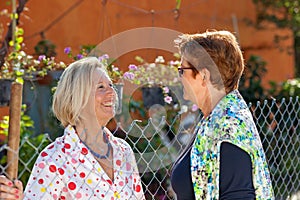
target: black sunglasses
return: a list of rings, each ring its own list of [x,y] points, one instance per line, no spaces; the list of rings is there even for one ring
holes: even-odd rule
[[[192,67],[179,67],[177,68],[178,70],[179,77],[183,77],[182,76],[184,72],[184,70],[189,69],[195,69]]]

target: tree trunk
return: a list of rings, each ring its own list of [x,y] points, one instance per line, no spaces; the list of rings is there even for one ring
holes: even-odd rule
[[[295,75],[296,79],[298,77],[300,77],[300,36],[297,36],[297,34],[294,34],[294,42],[295,58]]]

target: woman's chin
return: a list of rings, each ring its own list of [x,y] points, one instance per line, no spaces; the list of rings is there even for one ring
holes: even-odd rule
[[[184,90],[183,95],[184,100],[186,100],[190,101],[191,99],[189,95],[188,95]]]
[[[104,107],[100,110],[102,111],[97,114],[100,116],[102,116],[102,118],[106,118],[108,121],[112,119],[114,116],[115,118],[116,112],[116,108],[113,106],[109,107]]]

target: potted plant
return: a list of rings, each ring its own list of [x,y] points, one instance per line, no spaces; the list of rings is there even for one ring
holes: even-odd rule
[[[22,83],[26,80],[38,80],[43,78],[50,71],[59,69],[63,69],[67,66],[62,62],[55,62],[55,58],[53,57],[50,58],[43,55],[36,57],[29,55],[21,49],[24,45],[22,36],[23,34],[23,29],[17,27],[16,32],[16,43],[13,50],[9,52],[7,56],[4,58],[4,62],[2,66],[0,66],[1,69],[0,74],[0,106],[4,106],[8,105],[10,98],[10,86],[13,81]],[[10,45],[13,45],[11,42]]]
[[[171,93],[170,87],[178,86],[179,85],[177,68],[180,63],[178,60],[166,62],[162,56],[157,57],[154,62],[150,63],[146,62],[142,57],[136,56],[135,59],[141,64],[137,65],[132,64],[128,66],[129,70],[124,73],[124,78],[130,82],[137,85],[141,86],[142,94],[144,105],[147,109],[153,105],[156,104],[164,105],[164,103],[170,104],[173,100]],[[175,57],[178,58],[178,54],[175,54]]]

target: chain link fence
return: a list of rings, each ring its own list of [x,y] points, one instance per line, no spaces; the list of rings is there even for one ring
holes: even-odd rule
[[[170,173],[173,163],[189,141],[196,123],[201,116],[199,113],[190,113],[183,115],[178,115],[169,123],[165,117],[149,119],[145,126],[138,121],[133,121],[126,132],[119,123],[113,134],[125,139],[133,148],[141,177],[146,199],[155,199],[159,200],[176,199],[170,185]],[[276,199],[288,199],[293,200],[300,199],[300,129],[299,125],[300,113],[300,104],[298,96],[297,98],[283,99],[281,101],[271,100],[267,100],[248,105],[253,114],[267,157],[271,174],[272,183],[275,193]],[[19,154],[19,179],[26,183],[29,177],[31,170],[36,159],[41,150],[53,140],[46,134],[33,138],[25,137],[21,139]],[[5,156],[7,149],[7,145],[0,146],[1,166],[1,174],[5,174],[5,170],[9,164],[5,160]]]

